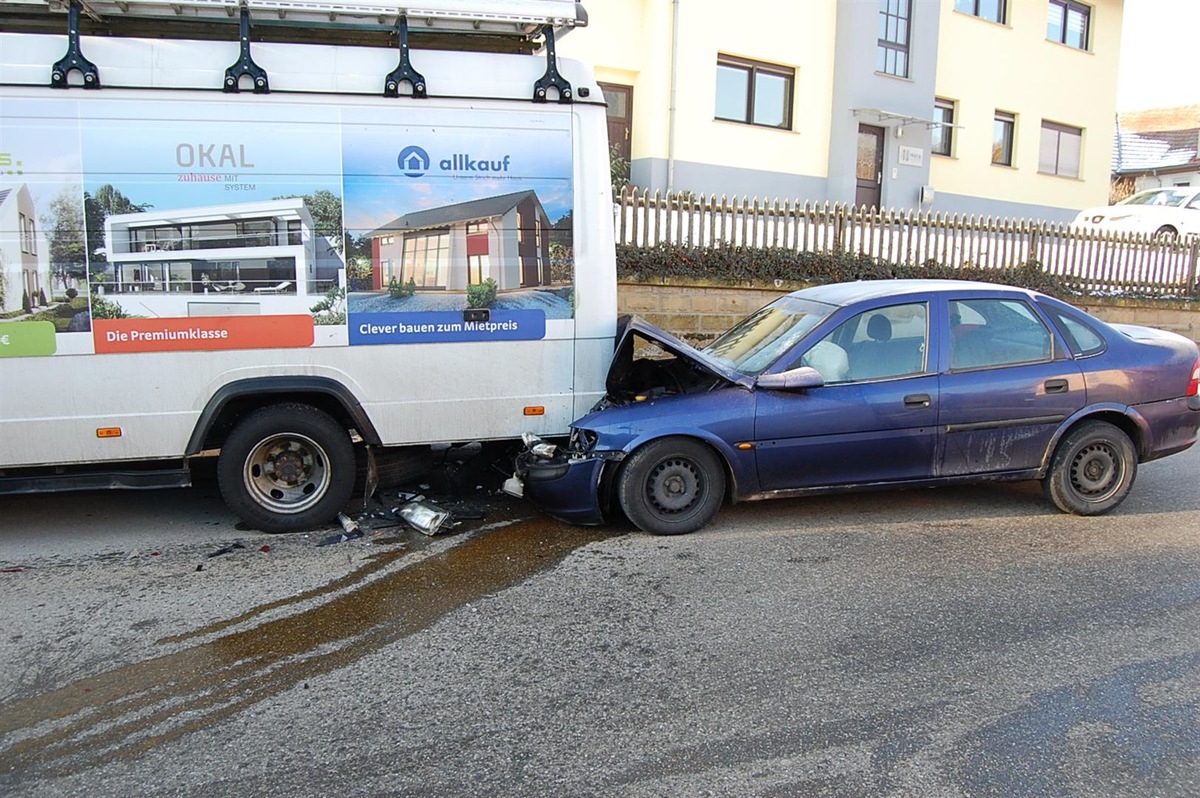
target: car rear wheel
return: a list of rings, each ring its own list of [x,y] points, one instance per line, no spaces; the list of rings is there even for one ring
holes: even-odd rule
[[[251,526],[266,532],[286,532],[306,530],[330,521],[349,499],[355,478],[355,459],[352,442],[346,430],[325,413],[307,405],[285,404],[262,408],[252,413],[236,426],[223,445],[218,461],[218,481],[222,495],[230,509]]]
[[[714,516],[724,499],[726,480],[723,464],[711,448],[701,442],[684,438],[668,438],[652,442],[637,450],[624,464],[618,479],[617,491],[621,506],[628,518],[639,528],[651,534],[664,535],[686,534],[701,528]]]
[[[1178,236],[1178,231],[1173,227],[1169,225],[1163,225],[1155,231],[1154,238],[1164,240],[1175,240]]]
[[[1049,471],[1043,481],[1044,490],[1048,498],[1062,511],[1079,515],[1098,515],[1108,512],[1120,504],[1128,494],[1137,476],[1137,454],[1128,436],[1118,428],[1105,422],[1089,421],[1069,432],[1056,449]]]

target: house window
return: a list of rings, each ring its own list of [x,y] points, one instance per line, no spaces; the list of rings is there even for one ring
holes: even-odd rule
[[[955,105],[954,101],[937,98],[935,102],[933,120],[935,124],[932,130],[932,153],[950,157],[953,153],[953,126],[955,114]]]
[[[721,55],[718,59],[716,85],[716,119],[790,130],[792,123],[792,100],[795,69]]]
[[[910,0],[880,0],[879,32],[876,71],[900,77],[909,77],[908,61],[909,49]]]
[[[1082,129],[1043,121],[1041,131],[1041,138],[1039,158],[1039,173],[1075,178],[1080,176]]]
[[[403,259],[402,282],[407,282],[411,279],[419,288],[444,288],[448,285],[449,256],[449,234],[446,230],[405,238],[403,245]]]
[[[301,220],[292,219],[287,221],[287,240],[289,245],[299,245],[303,244]]]
[[[1074,0],[1050,0],[1048,13],[1047,36],[1049,40],[1057,42],[1082,50],[1088,49],[1091,8]]]
[[[19,211],[18,216],[19,228],[20,250],[25,253],[34,254],[34,243],[33,223],[32,219]]]
[[[1013,166],[1015,121],[1015,114],[997,111],[994,118],[994,126],[992,156],[992,163],[998,165]]]
[[[489,264],[489,257],[486,253],[481,255],[472,255],[468,256],[468,281],[470,285],[481,285],[484,279],[483,275],[487,272]]]
[[[954,8],[958,11],[1001,24],[1005,24],[1007,20],[1007,0],[955,0]]]

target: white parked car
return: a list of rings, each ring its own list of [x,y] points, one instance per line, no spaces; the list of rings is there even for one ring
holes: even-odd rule
[[[1151,189],[1136,193],[1114,205],[1085,209],[1078,214],[1073,223],[1077,228],[1116,232],[1143,233],[1171,239],[1194,233],[1200,233],[1200,187],[1187,186]]]

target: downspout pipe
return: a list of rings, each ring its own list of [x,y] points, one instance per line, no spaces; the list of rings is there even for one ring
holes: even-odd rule
[[[672,0],[671,57],[670,72],[667,170],[666,191],[670,193],[674,191],[675,152],[676,128],[676,113],[679,46],[678,48],[679,30],[680,0]]]

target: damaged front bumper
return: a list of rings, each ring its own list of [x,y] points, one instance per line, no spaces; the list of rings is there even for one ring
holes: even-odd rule
[[[605,522],[600,485],[606,460],[620,458],[620,452],[611,458],[598,454],[585,454],[571,453],[559,447],[540,448],[535,444],[516,457],[516,473],[505,485],[506,492],[524,497],[545,513],[565,522],[580,525],[596,525]]]

